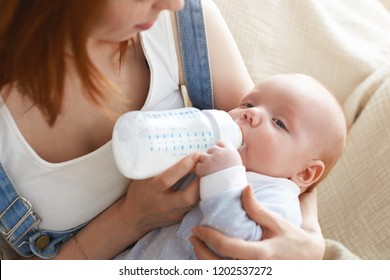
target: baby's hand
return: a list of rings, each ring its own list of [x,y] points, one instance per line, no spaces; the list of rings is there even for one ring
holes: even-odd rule
[[[237,165],[242,165],[242,161],[240,156],[238,152],[230,142],[219,141],[216,145],[210,148],[205,154],[201,154],[199,161],[196,166],[195,171],[198,176],[201,177],[208,175],[217,171],[231,167]]]

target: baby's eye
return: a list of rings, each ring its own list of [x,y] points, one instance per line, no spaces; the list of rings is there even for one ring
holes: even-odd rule
[[[254,107],[254,105],[248,102],[246,102],[241,105],[241,106],[245,107],[250,108]]]
[[[287,129],[285,125],[281,120],[274,118],[273,119],[273,120],[277,126],[278,126],[283,129],[287,131]]]

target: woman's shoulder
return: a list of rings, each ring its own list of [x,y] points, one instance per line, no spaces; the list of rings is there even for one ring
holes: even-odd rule
[[[208,41],[208,45],[210,60],[212,74],[215,106],[217,109],[230,110],[238,105],[242,97],[253,88],[254,84],[247,70],[239,50],[231,32],[224,18],[217,5],[212,0],[202,0],[205,24]]]

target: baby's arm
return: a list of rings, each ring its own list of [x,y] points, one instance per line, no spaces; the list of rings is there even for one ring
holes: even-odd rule
[[[248,217],[241,203],[241,194],[243,189],[248,185],[245,168],[242,166],[234,166],[208,175],[200,179],[200,193],[201,199],[199,205],[202,215],[200,225],[207,225],[231,237],[235,237],[247,240],[260,240],[262,233],[261,227]],[[255,192],[257,196],[261,196],[261,192]]]
[[[240,156],[237,150],[233,146],[230,142],[225,142],[221,141],[207,151],[207,153],[201,155],[198,163],[196,166],[196,173],[199,177],[203,177],[212,173],[234,166],[238,165],[242,165],[242,161]]]
[[[199,206],[203,215],[200,225],[207,225],[216,229],[228,235],[242,238],[249,240],[260,239],[261,235],[261,228],[256,223],[249,219],[241,205],[241,191],[248,185],[246,175],[246,171],[239,154],[232,144],[225,142],[219,142],[207,151],[207,153],[201,155],[200,159],[196,166],[195,172],[200,178],[200,192],[201,200]]]
[[[231,237],[235,237],[247,240],[260,240],[262,233],[261,227],[248,217],[241,203],[241,194],[243,189],[248,185],[248,180],[253,188],[257,200],[261,202],[263,206],[285,218],[291,222],[299,226],[301,222],[301,218],[298,197],[299,193],[299,189],[294,183],[287,179],[279,178],[273,178],[252,172],[246,173],[244,165],[236,165],[207,175],[200,178],[200,195],[201,199],[199,205],[202,215],[201,225],[206,225],[216,229],[225,234]]]

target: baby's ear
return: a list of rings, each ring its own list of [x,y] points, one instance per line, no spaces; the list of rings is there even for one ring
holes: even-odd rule
[[[298,173],[290,179],[294,182],[300,187],[301,191],[301,193],[320,179],[325,169],[325,167],[324,163],[320,160],[313,160],[308,163],[308,165],[302,171]]]

